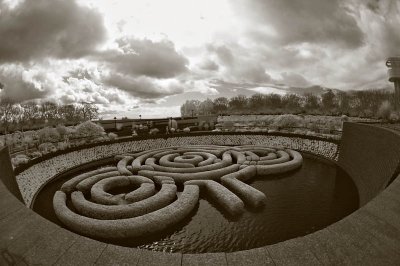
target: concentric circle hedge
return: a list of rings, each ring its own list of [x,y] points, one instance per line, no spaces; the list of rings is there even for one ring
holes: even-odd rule
[[[296,169],[302,165],[302,155],[294,150],[251,145],[241,146],[192,145],[154,149],[136,153],[117,155],[117,167],[106,167],[76,176],[63,184],[59,191],[54,194],[53,204],[56,215],[68,228],[84,235],[109,239],[114,238],[138,237],[155,233],[163,230],[181,221],[191,213],[198,203],[200,192],[208,194],[213,201],[226,213],[231,216],[237,216],[244,212],[246,207],[261,207],[267,199],[266,195],[244,182],[258,176],[281,173]],[[113,189],[126,187],[133,190],[123,193],[110,193]],[[177,185],[183,186],[183,193],[177,193]],[[69,208],[68,200],[73,207]]]

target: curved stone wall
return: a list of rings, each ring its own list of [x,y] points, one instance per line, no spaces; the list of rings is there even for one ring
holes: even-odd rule
[[[0,149],[0,180],[14,196],[20,200],[23,201],[23,199],[20,191],[14,174],[12,165],[10,159],[9,151],[7,147]]]
[[[121,142],[96,146],[59,155],[33,165],[16,176],[22,195],[26,204],[30,206],[35,195],[41,187],[44,184],[59,173],[84,163],[120,154],[131,152],[186,145],[201,145],[205,144],[216,145],[262,145],[272,147],[284,147],[290,149],[313,153],[332,160],[337,160],[338,155],[337,144],[327,140],[296,136],[294,137],[272,135],[260,134],[208,134],[197,136],[182,136],[163,138],[155,138],[139,140],[134,140],[130,139],[124,142]]]
[[[214,253],[196,254],[164,253],[117,246],[95,241],[75,234],[65,230],[43,218],[27,208],[12,195],[4,185],[0,182],[0,250],[2,255],[0,261],[7,265],[21,264],[28,265],[78,264],[87,265],[95,264],[106,265],[114,264],[135,265],[254,265],[314,265],[318,264],[329,265],[398,265],[400,261],[400,254],[398,250],[400,243],[400,175],[388,187],[358,210],[352,214],[320,231],[311,234],[272,245],[254,249],[229,253]],[[348,169],[360,167],[359,162],[366,164],[364,160],[352,160],[351,156],[341,157],[341,163]],[[390,150],[385,150],[378,156],[374,157],[376,162],[368,161],[377,165],[381,163],[385,165],[385,159],[393,155]],[[360,128],[347,126],[344,135],[349,134],[364,139],[369,137],[361,134]],[[345,154],[363,156],[360,152],[366,151],[370,143],[364,147],[358,147],[358,151],[345,151],[342,145]],[[383,184],[388,182],[388,177],[377,174],[371,177],[377,179],[384,178]],[[400,134],[395,132],[394,138],[388,138],[397,142],[400,138]],[[384,134],[382,129],[374,127],[377,131],[371,134]],[[359,182],[360,187],[365,183]],[[0,157],[4,161],[8,158]]]
[[[356,185],[359,192],[360,202],[361,206],[367,203],[385,188],[396,173],[398,167],[400,162],[400,142],[399,133],[388,129],[366,124],[345,123],[341,142],[340,155],[338,160],[339,164],[351,177]]]

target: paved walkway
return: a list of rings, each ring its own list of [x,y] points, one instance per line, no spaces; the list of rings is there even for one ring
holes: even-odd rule
[[[309,235],[265,247],[244,251],[229,253],[186,254],[172,253],[162,253],[116,246],[95,241],[72,233],[48,221],[27,208],[8,192],[4,185],[0,182],[0,265],[11,265],[18,264],[35,265],[39,264],[46,265],[88,265],[92,264],[109,265],[199,265],[287,265],[294,264],[301,265],[338,264],[361,265],[394,265],[400,263],[400,201],[400,178],[397,178],[384,192],[360,209],[342,220],[322,230]]]

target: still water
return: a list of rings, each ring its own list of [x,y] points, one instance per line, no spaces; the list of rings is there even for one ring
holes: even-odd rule
[[[226,252],[250,249],[278,242],[313,232],[323,228],[346,216],[357,209],[359,205],[357,189],[349,176],[334,164],[314,156],[303,154],[303,164],[300,169],[284,174],[264,177],[259,176],[250,183],[253,187],[263,192],[267,197],[267,201],[264,207],[256,210],[248,209],[240,217],[233,219],[225,215],[220,208],[204,195],[190,217],[178,225],[160,234],[146,238],[136,239],[123,239],[115,241],[103,241],[119,245],[168,252],[194,253],[217,252]],[[55,216],[52,205],[52,197],[62,184],[73,176],[67,176],[49,183],[39,193],[34,203],[33,209],[42,216],[62,226],[64,225]]]

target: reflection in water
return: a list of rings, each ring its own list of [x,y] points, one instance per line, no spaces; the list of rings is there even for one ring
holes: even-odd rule
[[[266,194],[268,201],[262,209],[245,211],[242,216],[232,219],[223,214],[221,209],[205,196],[199,202],[198,207],[189,218],[173,228],[169,228],[163,234],[140,239],[126,239],[109,242],[120,245],[169,252],[195,253],[245,250],[275,243],[319,230],[351,213],[358,208],[358,193],[353,183],[346,173],[327,161],[303,154],[304,162],[300,169],[285,174],[265,177],[259,177],[252,181],[251,185]],[[34,205],[34,210],[48,219],[62,226],[54,214],[52,206],[52,198],[55,192],[69,177],[65,177],[50,183],[44,187],[36,199]]]

